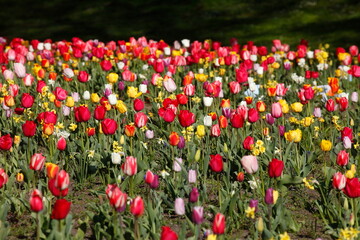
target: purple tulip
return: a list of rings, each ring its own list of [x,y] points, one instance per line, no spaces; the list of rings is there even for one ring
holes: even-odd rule
[[[189,201],[192,203],[194,203],[198,201],[199,195],[199,194],[198,190],[195,186],[190,193],[189,197]]]
[[[204,221],[203,214],[203,207],[199,206],[197,206],[193,208],[192,215],[192,221],[196,224],[200,224]]]

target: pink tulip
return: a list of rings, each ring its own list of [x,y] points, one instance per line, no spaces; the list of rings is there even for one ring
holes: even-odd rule
[[[250,174],[255,173],[258,169],[258,162],[256,156],[248,155],[246,156],[245,156],[241,159],[241,163],[246,172]]]

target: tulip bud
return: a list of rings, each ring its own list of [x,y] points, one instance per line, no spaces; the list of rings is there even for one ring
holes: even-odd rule
[[[264,231],[264,222],[262,217],[259,217],[256,223],[256,228],[260,233]]]
[[[34,212],[39,212],[43,210],[43,205],[42,196],[41,192],[37,189],[33,190],[32,194],[31,194],[29,202],[30,202],[30,209]]]
[[[199,206],[197,206],[193,208],[192,215],[192,219],[195,224],[200,224],[204,221],[203,214],[203,207]]]
[[[61,151],[65,150],[66,148],[66,144],[67,146],[66,141],[67,140],[63,137],[60,137],[60,138],[57,143],[57,149]]]
[[[24,177],[23,173],[17,173],[16,177],[16,181],[19,182],[23,182],[24,181]]]
[[[195,157],[195,161],[198,162],[200,160],[201,156],[201,149],[198,149],[196,152]]]
[[[131,202],[130,209],[131,213],[136,217],[141,217],[139,216],[143,215],[144,211],[144,204],[143,199],[139,196],[137,197]]]
[[[150,130],[146,130],[145,135],[147,139],[151,139],[154,138],[154,131]]]
[[[184,215],[185,213],[185,207],[184,200],[181,198],[176,198],[175,203],[175,213],[178,215]]]
[[[189,197],[189,201],[192,203],[194,203],[198,201],[199,195],[198,189],[195,187],[191,190]]]
[[[113,152],[112,154],[111,152],[111,157],[112,163],[117,165],[121,163],[121,155],[119,153]]]
[[[188,179],[189,183],[196,183],[197,173],[196,175],[196,170],[194,170],[190,169],[188,175]]]
[[[173,163],[173,170],[176,172],[181,172],[181,166],[183,162],[183,159],[181,158],[175,158],[174,162]]]

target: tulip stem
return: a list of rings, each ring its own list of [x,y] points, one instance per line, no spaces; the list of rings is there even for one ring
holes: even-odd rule
[[[37,223],[37,233],[36,240],[39,240],[40,239],[41,231],[41,229],[40,216],[39,212],[36,213]]]
[[[356,229],[358,229],[358,225],[357,210],[357,200],[354,198],[351,199],[353,211],[354,217],[354,221]]]
[[[271,233],[272,227],[272,204],[271,204],[269,205],[268,206],[268,214],[269,218],[268,219],[268,229]]]
[[[135,217],[134,224],[134,228],[135,240],[139,240],[140,239],[139,232],[139,228],[138,219],[139,218]]]

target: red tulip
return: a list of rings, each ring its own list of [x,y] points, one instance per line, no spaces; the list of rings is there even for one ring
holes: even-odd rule
[[[93,136],[95,133],[95,128],[90,127],[86,129],[86,132],[88,136]]]
[[[142,111],[140,110],[144,109],[145,104],[144,103],[141,99],[137,98],[134,100],[133,107],[134,105],[134,110],[138,112],[138,111]]]
[[[220,105],[221,108],[230,108],[231,106],[231,104],[230,99],[222,99]]]
[[[262,101],[258,101],[256,104],[256,109],[260,112],[264,112],[266,109],[266,104]]]
[[[125,125],[124,130],[125,135],[129,137],[133,137],[135,134],[136,129],[134,125],[130,124],[132,125]]]
[[[282,172],[284,168],[284,162],[278,159],[274,158],[273,158],[271,162],[269,162],[268,171],[269,177],[274,178],[281,176]]]
[[[38,113],[37,119],[38,123],[42,124],[47,123],[49,123],[56,124],[57,120],[57,115],[53,112],[49,111],[47,112],[43,112],[39,114]]]
[[[115,184],[111,185],[109,184],[106,189],[106,194],[110,202],[110,205],[114,207],[118,212],[121,212],[125,210],[126,208],[127,198],[127,194],[123,192],[121,192],[120,188]]]
[[[32,121],[27,121],[22,125],[22,129],[24,136],[29,137],[31,137],[35,135],[36,131],[36,123]]]
[[[172,132],[169,137],[169,141],[170,145],[175,146],[177,146],[180,140],[180,138],[178,134],[179,133],[173,132]]]
[[[131,202],[130,207],[130,212],[136,217],[140,217],[144,212],[144,204],[143,199],[139,196],[138,196]]]
[[[43,126],[42,130],[43,134],[47,135],[49,136],[53,134],[54,130],[54,124],[52,123],[44,123]]]
[[[4,169],[0,168],[0,189],[6,184],[8,180],[8,176],[5,171]]]
[[[253,123],[259,120],[260,116],[259,117],[259,112],[254,108],[250,108],[248,111],[248,121],[251,123]]]
[[[30,162],[30,169],[35,170],[33,171],[38,171],[42,169],[44,165],[46,159],[47,158],[40,153],[36,153],[31,157]]]
[[[348,127],[344,127],[342,131],[341,132],[341,140],[343,141],[345,137],[347,137],[351,140],[353,140],[353,131],[352,129]]]
[[[254,143],[254,138],[250,136],[248,136],[244,139],[243,144],[243,148],[247,150],[251,150],[252,149],[255,142]]]
[[[157,59],[154,63],[153,65],[154,69],[157,73],[161,73],[163,72],[165,68],[164,61],[161,59]]]
[[[160,240],[177,240],[178,238],[177,234],[169,227],[167,226],[163,226],[162,229],[161,236]]]
[[[55,202],[51,216],[52,219],[60,220],[66,218],[66,217],[70,211],[71,202],[69,202],[65,199],[59,199]]]
[[[89,79],[89,74],[85,71],[80,71],[77,77],[77,78],[79,82],[83,82],[83,83],[88,81]]]
[[[103,106],[102,105],[98,105],[94,110],[94,118],[97,120],[103,120],[105,117],[106,112],[106,108]]]
[[[0,137],[0,150],[10,150],[10,149],[12,146],[13,141],[10,135],[11,134],[7,134]]]
[[[345,188],[346,182],[346,177],[340,172],[336,172],[333,177],[333,181],[332,184],[335,189],[341,190]]]
[[[21,99],[21,103],[22,107],[27,108],[31,108],[34,102],[34,98],[35,99],[31,94],[27,93],[23,93]]]
[[[172,109],[170,108],[160,108],[158,111],[159,116],[163,118],[164,120],[165,121],[169,123],[173,122],[176,116],[176,115]]]
[[[31,194],[29,201],[30,205],[30,207],[31,211],[35,212],[39,212],[43,210],[43,205],[42,196],[41,192],[37,189],[35,189]]]
[[[333,99],[328,99],[325,105],[326,110],[330,112],[333,112],[335,109],[335,103]]]
[[[194,123],[195,121],[195,115],[191,112],[188,110],[180,110],[180,112],[178,116],[179,121],[182,127],[188,127]]]
[[[217,213],[215,217],[213,222],[212,229],[214,234],[223,234],[225,231],[226,222],[225,221],[225,216],[223,214],[219,213]]]
[[[237,175],[237,181],[242,182],[244,181],[244,176],[245,178],[244,172],[239,172]]]
[[[239,82],[233,81],[229,83],[229,87],[230,91],[232,94],[236,94],[240,92],[241,91],[241,87]]]
[[[215,154],[217,155],[210,155],[210,159],[209,164],[212,170],[212,171],[217,172],[221,172],[223,169],[223,160],[221,155],[219,154]]]
[[[360,183],[358,178],[353,178],[351,179],[347,179],[346,182],[345,188],[343,190],[346,195],[351,198],[355,198],[360,197]]]
[[[142,112],[139,112],[134,115],[134,120],[136,127],[141,128],[145,126],[146,126],[148,119],[147,115],[146,114]]]
[[[112,66],[112,63],[108,60],[104,60],[100,62],[100,65],[103,71],[107,71],[111,70]]]
[[[348,164],[349,160],[349,153],[348,153],[344,150],[342,150],[338,153],[336,163],[340,166],[344,166]]]
[[[176,95],[177,101],[180,103],[178,104],[185,105],[188,103],[188,97],[184,94],[180,94]]]
[[[125,174],[129,176],[132,176],[136,174],[137,172],[137,159],[135,157],[131,156],[127,156],[125,160],[125,162],[122,166],[122,169]]]
[[[58,140],[57,145],[57,149],[61,151],[64,151],[66,148],[67,142],[66,144],[66,139],[64,137],[60,137]]]
[[[193,96],[195,92],[195,86],[193,84],[189,84],[183,87],[185,88],[183,90],[185,95],[188,96]]]
[[[218,120],[219,124],[219,127],[223,129],[228,127],[228,121],[226,117],[222,115],[221,115]]]
[[[69,174],[64,170],[62,170],[56,175],[55,180],[54,186],[60,190],[63,190],[68,188],[70,183]]]
[[[48,184],[48,188],[53,195],[53,196],[58,197],[65,197],[68,193],[68,188],[67,188],[63,190],[61,190],[56,187],[55,186],[55,178],[51,178],[50,180],[49,178]]]
[[[348,107],[348,99],[345,97],[341,97],[339,100],[339,110],[341,111],[345,111]]]
[[[66,99],[67,98],[67,94],[68,94],[66,90],[61,88],[62,87],[56,87],[54,92],[53,92],[57,100],[62,101]]]
[[[104,119],[101,123],[101,128],[104,134],[107,135],[111,135],[115,134],[116,131],[118,127],[118,125],[116,121],[112,119],[106,118],[108,119]]]
[[[85,106],[78,106],[80,107],[75,107],[74,110],[75,120],[78,122],[86,122],[91,118],[91,114],[89,109]]]
[[[244,116],[240,113],[236,113],[234,114],[233,114],[230,120],[230,121],[232,125],[232,127],[237,128],[242,128],[244,123]]]

